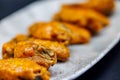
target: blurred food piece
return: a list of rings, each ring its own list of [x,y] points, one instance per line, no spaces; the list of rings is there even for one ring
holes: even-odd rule
[[[48,40],[61,42],[67,45],[68,44],[69,44],[71,38],[70,34],[71,34],[70,30],[67,28],[62,24],[58,22],[50,22],[46,23],[48,22],[44,23],[46,22],[40,22],[42,23],[39,22],[34,24],[29,28],[29,32],[32,37],[45,40]]]
[[[62,7],[61,11],[55,15],[53,20],[55,21],[66,22],[76,25],[80,27],[83,27],[90,30],[92,33],[97,33],[101,31],[103,27],[108,25],[109,23],[109,19],[105,16],[91,9],[85,8],[87,9],[83,8],[79,8],[81,9],[76,8],[64,7]]]
[[[44,39],[47,40],[44,38],[48,36],[48,34],[49,32],[49,36],[50,38],[47,39],[49,40],[51,38],[51,40],[54,40],[56,38],[59,38],[60,35],[62,40],[63,38],[64,39],[64,34],[65,34],[67,35],[68,32],[69,36],[66,36],[65,40],[66,41],[70,43],[71,44],[87,43],[90,41],[90,34],[88,30],[82,28],[78,28],[77,26],[67,23],[64,23],[56,21],[53,21],[45,24],[43,23],[37,23],[33,25],[35,26],[30,27],[29,32],[31,33],[29,34],[33,36],[32,37],[36,38],[36,37],[37,35],[38,37],[37,38],[40,39]],[[63,26],[65,30],[63,30],[67,32],[63,32],[55,28],[57,27],[58,25],[60,29],[60,27],[63,28]],[[51,31],[47,32],[49,31],[45,31],[49,29],[47,28],[50,28],[51,26],[52,28]],[[55,31],[57,34],[55,38],[55,33]],[[57,24],[55,26],[51,24]],[[44,28],[44,30],[42,29],[40,28]],[[55,30],[52,31],[53,28]],[[69,39],[70,40],[67,39],[68,37]],[[65,41],[63,39],[63,42]],[[45,25],[40,25],[43,24]],[[62,33],[63,33],[63,34],[59,34]],[[53,37],[51,36],[54,35]],[[46,34],[47,36],[45,36]],[[48,26],[45,26],[46,25]]]
[[[19,56],[23,57],[27,57],[31,55],[33,53],[29,52],[25,53],[28,54],[30,53],[30,55],[26,55],[22,56],[20,55],[23,55],[23,51],[27,48],[27,45],[29,49],[30,47],[29,51],[30,49],[34,50],[31,48],[34,48],[34,45],[37,44],[37,46],[43,46],[48,48],[49,49],[53,50],[57,56],[57,60],[62,61],[66,61],[70,56],[70,52],[68,48],[64,44],[56,42],[57,41],[53,41],[43,40],[35,39],[31,37],[24,35],[20,34],[15,37],[15,38],[8,42],[4,43],[2,49],[3,59],[6,59],[12,57],[21,57]],[[17,56],[14,55],[17,54]],[[27,38],[24,38],[25,37]]]
[[[48,68],[52,65],[54,65],[57,61],[56,53],[52,50],[40,44],[35,43],[31,41],[28,41],[29,37],[25,35],[21,34],[18,34],[17,36],[10,41],[4,44],[3,45],[2,49],[3,59],[12,58],[28,58],[38,63],[39,64]]]
[[[90,8],[95,10],[105,15],[109,15],[112,14],[115,8],[115,0],[87,0],[87,2],[85,3],[80,4],[82,3],[73,4],[69,5],[70,4],[66,5],[62,5],[65,7],[74,8],[80,8],[78,9],[85,8]]]
[[[0,60],[0,79],[3,80],[39,80],[37,79],[42,80],[49,80],[50,78],[50,74],[47,70],[47,69],[41,66],[30,60],[26,59],[10,58],[12,59],[6,59]]]

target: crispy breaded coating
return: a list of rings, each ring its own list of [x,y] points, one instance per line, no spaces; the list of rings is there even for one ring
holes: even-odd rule
[[[64,23],[64,25],[70,29],[71,29],[72,33],[72,36],[71,34],[72,38],[70,42],[72,44],[86,43],[88,43],[89,42],[91,37],[91,33],[86,29],[82,28],[79,27],[68,23]]]
[[[115,8],[115,0],[87,0],[87,2],[83,3],[69,4],[62,5],[65,7],[74,8],[80,8],[78,9],[84,8],[88,8],[93,9],[105,15],[110,15],[112,12],[113,14],[113,12]]]
[[[81,4],[81,6],[94,9],[95,10],[101,13],[106,15],[110,15],[112,12],[113,14],[113,12],[115,8],[115,0],[88,0],[88,2],[84,4]]]
[[[14,49],[14,58],[27,58],[31,60],[32,60],[40,65],[44,66],[44,67],[48,68],[52,65],[53,65],[57,62],[57,58],[55,52],[51,49],[50,49],[47,47],[41,44],[35,43],[34,41],[30,41],[26,40],[28,41],[22,41],[17,43]]]
[[[53,50],[54,50],[55,54],[56,53],[58,61],[66,61],[70,56],[70,52],[68,48],[62,43],[59,43],[55,41],[42,40],[36,39],[30,39],[30,41],[32,41],[36,43],[38,43],[47,47]]]
[[[31,42],[36,43],[43,46],[48,47],[48,48],[53,50],[57,56],[57,60],[62,61],[66,61],[70,56],[70,52],[69,49],[64,45],[65,44],[59,43],[55,41],[42,40],[36,39],[30,37],[29,36],[27,40],[23,40],[24,42],[27,41]],[[15,36],[14,40],[8,42],[3,45],[2,50],[3,59],[7,59],[8,58],[16,56],[14,54],[15,48],[17,43],[22,44],[20,43],[15,41],[15,37],[16,38]],[[24,49],[22,45],[20,46],[22,47],[18,46],[17,48],[19,51],[23,49]],[[16,51],[16,54],[21,53],[19,52],[17,53]]]
[[[58,22],[54,22],[42,23],[39,22],[34,24],[29,28],[29,32],[32,37],[40,39],[47,40],[56,41],[66,43],[64,44],[69,44],[69,42],[71,38],[70,34],[70,30],[65,27],[64,26],[64,25]]]
[[[18,37],[18,35],[10,41],[4,44],[2,48],[2,51],[3,59],[12,58],[28,58],[38,63],[39,64],[44,66],[48,68],[52,65],[54,65],[57,61],[56,53],[52,50],[48,48],[47,48],[40,44],[34,43],[32,41],[28,41],[29,37],[24,35],[19,35]]]
[[[90,32],[94,32],[93,33],[101,31],[101,30],[103,27],[108,25],[109,23],[109,19],[103,15],[91,9],[87,9],[81,8],[82,9],[73,8],[63,7],[61,11],[57,14],[55,15],[54,20],[57,20],[63,22],[67,22],[72,24],[77,25],[80,27],[83,27],[88,29],[92,31]],[[95,24],[96,23],[98,24]]]
[[[49,80],[50,78],[50,74],[48,70],[47,72],[47,69],[41,66],[30,60],[21,58],[22,59],[16,58],[12,58],[10,59],[6,59],[0,60],[0,80],[39,80],[37,79],[44,80]]]

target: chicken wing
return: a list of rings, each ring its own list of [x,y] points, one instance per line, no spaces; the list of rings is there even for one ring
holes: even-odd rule
[[[115,8],[115,0],[88,0],[87,2],[83,3],[71,4],[63,5],[63,7],[76,8],[80,8],[78,9],[85,8],[90,8],[95,10],[105,15],[110,15],[112,12],[113,14],[113,12]]]
[[[57,20],[58,21],[71,23],[80,27],[83,27],[88,29],[92,31],[90,32],[94,32],[93,33],[101,31],[101,30],[103,27],[108,25],[109,23],[109,19],[103,15],[91,9],[87,9],[81,8],[82,9],[74,8],[63,7],[61,11],[57,14],[55,15],[54,20]]]
[[[29,28],[29,32],[31,36],[39,39],[48,40],[62,42],[66,44],[68,44],[71,38],[70,34],[70,30],[65,27],[63,27],[65,26],[58,22],[49,22],[47,23],[36,23],[34,24]]]
[[[22,35],[18,35],[13,39],[9,42],[5,43],[2,48],[3,59],[12,58],[28,58],[38,63],[39,64],[44,66],[48,68],[52,65],[54,65],[57,61],[56,53],[52,50],[48,48],[43,46],[43,45],[35,43],[31,42],[33,41],[28,41],[29,38],[27,36],[20,34]]]
[[[31,37],[26,36],[27,38],[25,40],[21,40],[23,41],[27,41],[36,43],[40,45],[42,45],[46,47],[48,47],[48,48],[53,50],[57,56],[57,60],[61,61],[65,61],[69,58],[70,54],[70,51],[69,50],[64,44],[56,42],[57,41],[51,41],[43,40],[35,39]],[[22,44],[20,43],[19,42],[22,42],[20,41],[15,41],[20,39],[18,37],[17,35],[14,39],[4,44],[2,48],[3,59],[7,59],[8,58],[16,56],[14,54],[15,48],[17,44],[17,43]],[[21,44],[22,47],[18,47],[17,46],[18,50],[20,50],[23,49],[23,47]],[[16,53],[18,54],[17,51]],[[26,35],[22,36],[24,37],[24,36]],[[20,48],[22,48],[20,49],[19,48]]]
[[[115,6],[115,0],[89,0],[88,3],[82,5],[85,7],[91,8],[98,11],[102,13],[102,14],[109,15],[112,13],[113,13]]]
[[[0,80],[49,80],[50,78],[50,73],[51,72],[47,71],[47,69],[41,66],[30,60],[26,59],[10,58],[12,59],[6,59],[0,60]]]
[[[14,58],[27,58],[34,61],[35,62],[46,67],[47,68],[48,68],[52,65],[53,65],[57,62],[57,58],[55,52],[51,49],[50,49],[45,46],[41,44],[36,43],[32,41],[20,41],[22,42],[18,42],[15,47],[14,50]]]
[[[51,41],[45,40],[47,41],[43,40],[35,39],[30,39],[30,41],[43,45],[53,50],[54,50],[55,54],[56,53],[58,61],[66,61],[70,56],[70,51],[69,50],[64,44],[56,42],[57,41]]]

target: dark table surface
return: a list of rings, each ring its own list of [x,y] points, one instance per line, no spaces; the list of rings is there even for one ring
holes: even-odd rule
[[[81,76],[76,79],[77,80],[120,80],[120,40],[119,43],[110,51],[109,52],[103,59],[90,69]],[[18,10],[23,7],[24,7],[29,4],[37,0],[0,0],[0,20],[16,11],[17,10]]]

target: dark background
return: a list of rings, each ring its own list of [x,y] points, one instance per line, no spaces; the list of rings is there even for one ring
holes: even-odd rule
[[[94,66],[81,76],[76,79],[77,80],[120,80],[120,42],[110,51],[109,52],[103,59]],[[0,20],[9,15],[17,10],[18,10],[23,7],[24,7],[29,4],[37,0],[0,0]]]

